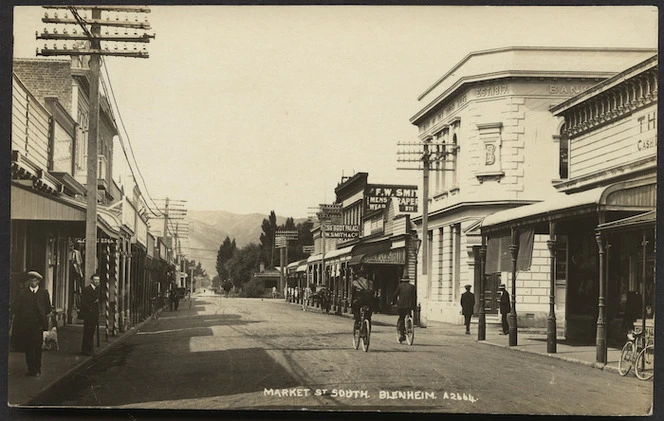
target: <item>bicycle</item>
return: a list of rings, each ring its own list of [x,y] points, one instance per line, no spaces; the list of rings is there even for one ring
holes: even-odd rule
[[[369,305],[363,305],[360,309],[360,318],[359,323],[356,321],[354,321],[353,333],[353,345],[355,349],[358,349],[361,342],[363,351],[366,352],[368,351],[370,342],[371,328],[370,320],[366,318],[366,314],[369,310]]]
[[[403,341],[402,337],[405,337],[408,345],[412,345],[414,340],[414,325],[412,315],[410,311],[405,315],[403,323],[398,323],[397,330],[397,339],[401,344]]]
[[[618,367],[621,376],[626,376],[635,364],[640,354],[646,347],[646,333],[642,331],[630,331],[627,335],[628,340],[623,347],[621,351]]]
[[[642,380],[648,380],[653,377],[654,373],[654,344],[649,344],[639,353],[636,359],[634,366],[636,377]]]

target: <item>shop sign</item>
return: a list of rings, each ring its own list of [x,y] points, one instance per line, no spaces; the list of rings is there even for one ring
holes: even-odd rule
[[[137,216],[136,233],[136,238],[139,243],[143,245],[147,245],[147,225],[145,221],[139,216]]]
[[[314,251],[314,246],[312,245],[306,245],[302,247],[303,253],[305,253],[312,254]]]
[[[340,218],[342,214],[342,204],[319,204],[319,211],[317,214],[318,219],[322,221],[325,220],[330,220]]]
[[[417,212],[418,208],[417,191],[417,186],[411,185],[368,185],[365,196],[365,209],[369,211],[381,209],[385,209],[389,202],[390,198],[394,198],[398,204],[399,208],[399,212]]]
[[[366,256],[362,259],[362,263],[373,264],[388,264],[405,265],[405,249],[397,249],[395,250],[391,250]]]
[[[324,226],[326,239],[327,238],[350,239],[355,238],[359,238],[359,233],[360,229],[358,224],[326,224]]]
[[[284,239],[291,240],[296,240],[298,237],[298,231],[296,230],[278,230],[275,232],[276,236],[286,238]]]

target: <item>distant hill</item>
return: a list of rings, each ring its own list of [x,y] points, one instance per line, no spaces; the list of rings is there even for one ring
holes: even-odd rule
[[[255,213],[251,214],[237,214],[225,211],[202,211],[188,210],[186,220],[189,224],[189,240],[190,248],[187,258],[199,261],[212,279],[216,274],[216,258],[219,247],[226,237],[234,238],[239,249],[250,243],[260,244],[261,227],[263,219],[268,218],[268,214]],[[286,217],[277,216],[277,224],[284,224]],[[295,219],[295,224],[303,222],[305,218]]]

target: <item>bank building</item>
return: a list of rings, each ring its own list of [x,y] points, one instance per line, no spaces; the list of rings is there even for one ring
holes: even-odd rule
[[[643,152],[628,149],[641,164],[633,164],[631,156],[616,160],[620,152],[612,149],[609,162],[603,156],[610,152],[600,146],[602,135],[583,141],[593,130],[601,132],[621,118],[631,123],[620,123],[635,133],[640,124],[648,124],[648,114],[643,110],[644,123],[632,116],[636,108],[626,108],[618,114],[619,104],[623,107],[646,107],[637,97],[648,92],[647,105],[656,110],[656,57],[645,74],[627,82],[621,79],[622,72],[653,57],[658,51],[651,49],[513,47],[471,52],[418,97],[421,107],[410,120],[419,130],[418,142],[431,142],[431,165],[426,234],[422,214],[412,217],[418,236],[426,244],[418,250],[417,291],[423,325],[429,320],[462,323],[459,301],[465,284],[471,284],[476,297],[475,315],[483,304],[487,320],[498,319],[498,286],[505,282],[511,295],[514,273],[518,326],[546,326],[552,304],[556,311],[558,327],[571,336],[593,340],[597,318],[599,262],[594,234],[596,227],[622,217],[629,217],[654,208],[655,147],[647,148],[655,140],[641,139]],[[555,233],[555,242],[551,241],[548,220],[518,225],[527,228],[515,229],[514,219],[527,209],[542,207],[543,214],[551,215],[550,203],[562,197],[588,205],[594,213],[587,214],[591,221],[576,220],[572,211],[568,225]],[[640,205],[611,215],[597,211],[613,190],[598,186],[636,172],[640,177],[651,172],[651,184],[643,180]],[[571,266],[582,261],[593,267],[584,273],[595,282],[573,280]],[[603,84],[610,83],[615,94],[602,92],[591,98]],[[519,250],[518,270],[512,271],[511,253]],[[620,228],[604,225],[605,232],[615,233]],[[589,293],[583,298],[571,291],[580,289]],[[576,223],[587,231],[583,236],[574,228]],[[603,124],[583,126],[596,119]],[[521,247],[509,248],[518,241]],[[551,294],[552,276],[555,292]],[[588,260],[592,254],[597,261]]]

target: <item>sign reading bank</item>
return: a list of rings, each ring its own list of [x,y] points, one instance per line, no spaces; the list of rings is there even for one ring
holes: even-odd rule
[[[418,212],[417,186],[413,185],[394,185],[370,184],[366,186],[365,195],[365,210],[369,211],[386,208],[389,202],[390,198],[394,198],[397,202],[399,207],[399,212]]]

